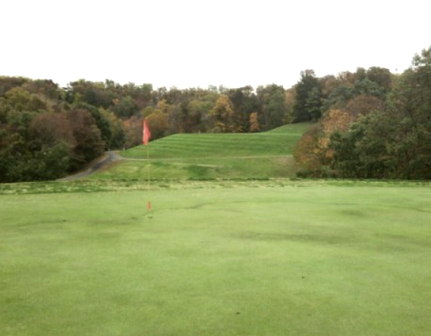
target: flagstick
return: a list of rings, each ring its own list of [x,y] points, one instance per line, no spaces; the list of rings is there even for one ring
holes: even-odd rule
[[[148,198],[149,200],[150,191],[151,187],[150,182],[150,165],[149,156],[150,158],[149,144],[146,145],[147,149],[147,188]],[[147,207],[148,212],[152,211],[151,210],[151,202],[152,201],[148,200]]]
[[[144,118],[143,123],[143,145],[147,147],[146,152],[147,150],[147,190],[148,196],[150,193],[150,165],[151,165],[149,160],[150,156],[149,151],[149,144],[148,140],[150,139],[151,135],[150,131],[147,124],[147,118]],[[152,211],[151,210],[151,202],[152,201],[148,200],[147,207],[148,212]],[[149,195],[148,198],[149,200]]]

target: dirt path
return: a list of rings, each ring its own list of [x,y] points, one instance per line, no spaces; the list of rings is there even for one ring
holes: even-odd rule
[[[107,151],[102,157],[97,160],[86,170],[73,175],[68,176],[57,180],[60,181],[70,181],[89,176],[91,174],[105,167],[109,164],[116,161],[125,159],[116,153],[111,151]]]

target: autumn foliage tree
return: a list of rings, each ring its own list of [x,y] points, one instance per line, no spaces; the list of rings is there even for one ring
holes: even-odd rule
[[[330,139],[333,133],[346,133],[355,118],[353,115],[346,111],[341,109],[334,109],[327,112],[327,114],[313,127],[302,136],[297,145],[294,152],[294,158],[299,164],[301,168],[300,170],[303,175],[316,176],[330,175],[329,166],[334,154],[334,150],[330,146]]]
[[[360,116],[364,116],[374,111],[383,111],[385,107],[384,102],[378,97],[366,94],[362,94],[355,97],[348,101],[345,108],[346,111],[355,118],[357,118]]]
[[[214,125],[213,132],[235,132],[234,122],[233,124],[234,110],[233,105],[231,101],[227,95],[221,95],[217,100],[214,107],[210,112],[210,115],[213,120]]]
[[[260,126],[258,120],[258,113],[256,112],[252,112],[250,115],[249,120],[249,124],[250,126],[249,131],[252,132],[257,132],[260,130]]]
[[[300,168],[299,175],[304,176],[321,176],[322,172],[322,163],[324,155],[321,150],[319,146],[319,142],[322,136],[322,131],[321,124],[316,124],[303,134],[301,138],[298,142],[293,152],[293,156],[295,160],[298,164]]]

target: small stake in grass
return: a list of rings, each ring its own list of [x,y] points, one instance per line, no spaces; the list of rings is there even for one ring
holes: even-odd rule
[[[150,171],[149,150],[149,140],[151,136],[151,134],[149,128],[147,124],[147,118],[144,118],[143,123],[143,145],[146,146],[147,160],[147,192],[149,196],[150,190]],[[147,203],[147,209],[149,213],[151,210],[151,202],[149,199]]]

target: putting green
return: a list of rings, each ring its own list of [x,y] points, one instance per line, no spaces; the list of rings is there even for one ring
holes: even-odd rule
[[[428,335],[431,328],[431,209],[431,186],[410,184],[266,181],[240,183],[228,182],[188,183],[157,186],[150,192],[124,187],[102,192],[73,189],[67,193],[29,193],[17,187],[18,195],[10,191],[0,196],[0,328],[2,335],[235,335]],[[149,215],[145,209],[148,198],[152,200],[153,210]],[[54,184],[60,188],[74,184]]]

